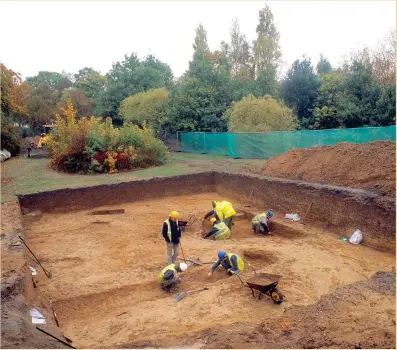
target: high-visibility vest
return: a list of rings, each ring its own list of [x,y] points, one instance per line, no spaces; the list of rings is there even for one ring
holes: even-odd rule
[[[267,213],[260,213],[262,214],[258,214],[252,219],[251,223],[253,224],[256,224],[261,223],[263,218],[267,218]]]
[[[227,253],[227,255],[229,259],[231,265],[232,265],[231,260],[231,258],[233,255],[237,257],[237,261],[238,269],[241,271],[245,270],[244,269],[244,262],[240,256],[236,254],[231,253]]]
[[[232,216],[236,214],[236,213],[232,206],[232,203],[226,201],[222,201],[220,202],[216,202],[215,206],[215,210],[218,217],[221,221]]]
[[[225,240],[229,238],[230,236],[230,230],[226,225],[224,222],[220,221],[220,222],[213,225],[214,229],[215,228],[219,230],[214,234],[216,240]]]
[[[158,277],[158,283],[161,284],[165,281],[164,276],[165,272],[169,270],[175,271],[174,272],[176,275],[177,271],[175,267],[175,263],[174,263],[165,267],[160,273]]]
[[[172,236],[171,234],[171,230],[170,219],[168,218],[169,219],[165,220],[166,225],[167,223],[168,228],[168,232],[167,234],[170,241],[171,241]],[[176,220],[176,224],[178,229],[179,229],[179,225],[178,220]]]

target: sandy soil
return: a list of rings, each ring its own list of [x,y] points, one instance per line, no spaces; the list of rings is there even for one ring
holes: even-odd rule
[[[339,344],[353,346],[355,342],[381,347],[395,347],[395,293],[388,288],[374,288],[368,279],[378,271],[391,271],[395,264],[395,256],[341,241],[333,235],[296,223],[287,222],[278,211],[274,221],[294,229],[294,234],[276,230],[274,237],[254,236],[247,219],[236,221],[230,240],[221,242],[206,241],[200,238],[201,223],[197,221],[183,233],[183,247],[185,255],[206,262],[214,261],[219,248],[238,253],[259,271],[283,275],[278,288],[287,296],[282,305],[275,305],[269,297],[254,300],[249,289],[245,287],[234,277],[228,277],[220,268],[210,279],[206,275],[211,265],[190,268],[183,276],[182,290],[206,287],[210,290],[190,295],[177,303],[155,285],[158,273],[166,263],[166,249],[161,234],[162,223],[170,211],[176,208],[186,220],[191,214],[202,216],[210,209],[211,199],[221,199],[215,193],[170,197],[165,200],[149,200],[120,206],[95,209],[125,209],[125,214],[117,215],[91,216],[88,211],[60,214],[44,214],[34,212],[24,216],[23,225],[28,242],[46,267],[52,271],[53,277],[50,281],[41,274],[37,285],[43,299],[50,298],[54,301],[62,332],[78,347],[170,347],[174,346],[215,347],[289,347],[293,346],[318,347],[331,347]],[[242,276],[244,280],[252,276],[253,272],[247,267]],[[386,274],[386,285],[393,285],[393,280]],[[370,323],[367,318],[369,313],[376,322]],[[367,330],[358,333],[354,328]],[[350,328],[341,329],[348,324]]]
[[[52,320],[50,314],[42,308],[48,300],[43,299],[39,294],[37,289],[33,293],[33,287],[30,279],[24,279],[25,265],[26,261],[23,253],[24,249],[18,237],[22,232],[22,224],[20,219],[20,211],[18,202],[8,202],[2,205],[1,216],[1,348],[66,348],[60,343],[35,329],[35,325],[31,324],[29,316],[29,307],[33,306],[38,307],[47,318],[48,322],[45,328],[56,336],[63,336]]]
[[[389,141],[378,141],[365,144],[339,143],[334,146],[326,146],[301,149],[293,149],[277,157],[274,157],[268,160],[263,167],[262,174],[267,176],[282,177],[307,181],[337,185],[370,190],[380,194],[395,197],[396,171],[396,143]]]

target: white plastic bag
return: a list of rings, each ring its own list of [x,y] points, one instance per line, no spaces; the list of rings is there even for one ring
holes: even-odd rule
[[[299,221],[300,219],[299,215],[297,214],[286,214],[285,217],[290,220],[295,221]]]
[[[362,232],[360,230],[356,230],[349,239],[349,242],[356,245],[360,244],[363,238]]]

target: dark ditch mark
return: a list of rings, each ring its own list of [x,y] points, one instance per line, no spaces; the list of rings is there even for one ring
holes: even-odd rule
[[[112,210],[102,210],[94,211],[88,214],[91,215],[109,215],[120,214],[124,214],[125,212],[125,210],[123,209],[116,209]]]

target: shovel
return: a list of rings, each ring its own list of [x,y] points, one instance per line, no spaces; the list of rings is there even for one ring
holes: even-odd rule
[[[178,294],[174,297],[173,296],[173,300],[178,302],[183,299],[186,295],[191,294],[195,292],[203,291],[205,290],[209,290],[209,288],[205,288],[207,287],[203,288],[202,288],[191,291],[182,292]]]

